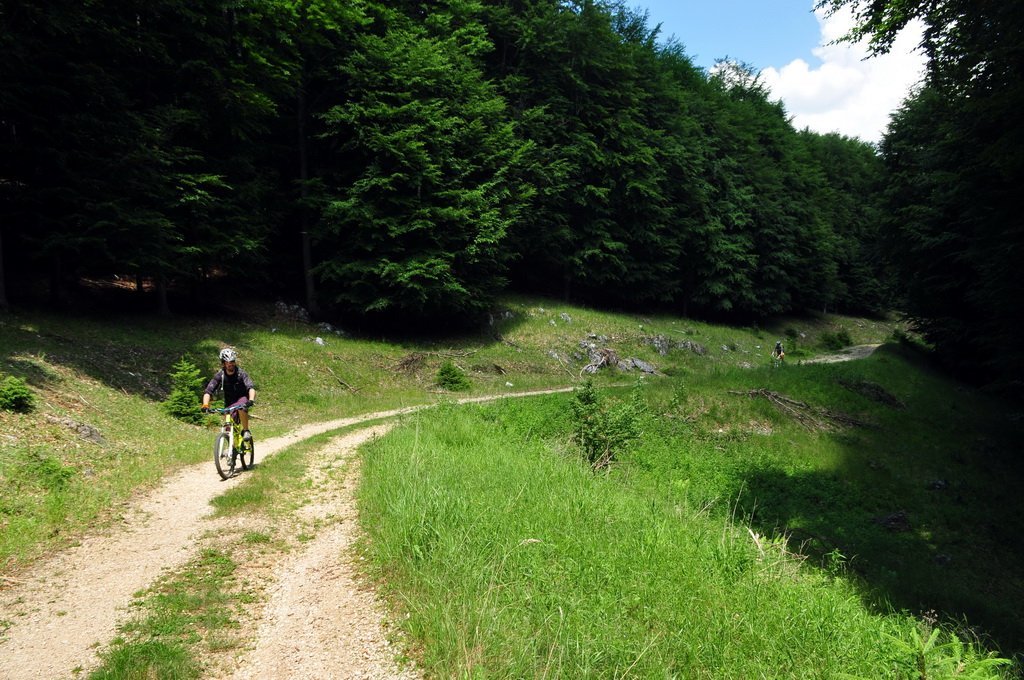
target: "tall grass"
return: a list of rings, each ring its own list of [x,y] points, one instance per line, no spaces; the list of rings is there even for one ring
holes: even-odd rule
[[[407,426],[366,447],[360,508],[368,534],[366,548],[399,608],[401,621],[428,672],[445,677],[605,677],[768,678],[902,677],[897,668],[914,662],[906,648],[920,625],[909,617],[872,614],[848,580],[801,566],[782,542],[754,534],[732,517],[708,513],[702,500],[680,493],[659,496],[640,494],[609,475],[593,475],[564,439],[539,436],[539,430],[558,431],[566,396],[540,400],[539,412],[522,405],[437,410],[415,416]],[[966,654],[965,667],[977,667],[985,654],[971,647]]]

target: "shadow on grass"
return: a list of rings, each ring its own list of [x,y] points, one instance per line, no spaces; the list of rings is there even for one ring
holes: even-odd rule
[[[874,412],[877,427],[848,429],[827,435],[842,446],[842,462],[832,471],[789,472],[781,469],[747,469],[743,475],[739,509],[759,532],[788,534],[790,549],[807,556],[809,563],[827,569],[840,567],[862,584],[865,601],[881,610],[891,607],[917,614],[934,611],[955,622],[968,621],[973,633],[995,642],[1005,656],[1024,656],[1024,542],[1024,503],[1018,429],[1004,405],[932,375],[915,384],[901,383],[899,371],[859,361],[857,366],[821,369],[822,380],[853,376],[883,383],[900,397],[906,408],[863,404]]]
[[[956,510],[930,508],[914,503],[903,503],[873,512],[853,498],[847,502],[837,501],[841,494],[866,497],[870,492],[855,485],[842,485],[832,475],[809,474],[790,477],[778,471],[754,472],[746,479],[750,496],[760,501],[742,510],[753,515],[751,524],[763,533],[786,533],[790,549],[807,556],[810,562],[827,570],[840,564],[863,585],[865,601],[882,612],[890,607],[918,614],[935,611],[954,621],[967,620],[977,635],[994,639],[1005,655],[1024,653],[1024,624],[1019,612],[1024,599],[1019,566],[1024,555],[1015,537],[1008,537],[992,523],[992,517],[976,517],[977,505],[956,500],[948,493],[934,497],[932,505],[957,505]],[[1001,516],[1009,508],[981,510]]]
[[[0,371],[19,377],[38,389],[60,390],[60,378],[42,364],[65,366],[115,390],[154,401],[162,401],[170,391],[169,375],[174,364],[185,355],[192,355],[193,360],[215,355],[217,347],[209,338],[214,337],[226,344],[236,344],[244,340],[245,330],[235,317],[214,305],[199,306],[189,315],[160,316],[144,309],[135,291],[115,291],[104,294],[101,304],[89,297],[89,304],[62,310],[30,310],[24,313],[14,311],[0,318]]]

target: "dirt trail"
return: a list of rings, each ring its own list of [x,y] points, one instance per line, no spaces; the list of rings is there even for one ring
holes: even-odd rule
[[[212,528],[210,500],[238,482],[238,478],[221,482],[208,462],[184,469],[128,508],[120,525],[83,539],[80,544],[40,562],[18,580],[4,579],[0,584],[0,619],[11,624],[0,640],[0,680],[33,680],[71,677],[79,669],[89,670],[98,664],[98,651],[116,635],[117,625],[126,618],[132,594],[149,586],[162,572],[178,569],[198,554],[200,536]],[[367,659],[390,659],[371,593],[359,593],[353,586],[351,568],[335,559],[352,542],[356,529],[351,493],[336,495],[329,508],[317,510],[344,518],[305,548],[279,575],[258,637],[252,665],[239,668],[235,678],[265,678],[396,677],[396,668],[343,671],[337,659],[321,658],[311,661],[308,675],[293,663],[295,659],[311,657],[318,645],[342,647]],[[414,406],[308,425],[282,436],[257,443],[257,462],[299,441],[331,430],[410,413],[428,406]],[[571,390],[566,388],[461,399],[459,404]],[[372,431],[354,433],[357,439],[342,438],[338,455],[349,455]],[[344,602],[332,601],[327,594],[335,591],[350,598]],[[312,637],[300,640],[299,631],[303,630]],[[275,670],[271,660],[287,664]],[[356,482],[353,477],[347,481],[349,492]]]
[[[848,347],[837,353],[821,356],[806,360],[803,360],[799,363],[834,363],[864,358],[873,353],[881,344],[865,344]]]
[[[385,433],[391,425],[379,425],[341,436],[315,455],[319,465],[313,468],[313,486],[318,490],[312,502],[301,509],[304,520],[328,524],[312,541],[277,565],[270,590],[255,632],[255,644],[251,652],[240,657],[238,668],[229,676],[233,680],[322,680],[326,678],[345,678],[413,680],[419,676],[411,670],[398,668],[381,623],[385,615],[373,592],[360,583],[351,559],[354,542],[359,535],[354,495],[358,480],[357,448],[368,439]],[[344,468],[342,487],[324,481],[331,469]]]

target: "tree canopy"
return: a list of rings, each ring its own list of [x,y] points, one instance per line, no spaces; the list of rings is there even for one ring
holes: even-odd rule
[[[620,0],[451,0],[335,3],[318,0],[151,2],[0,0],[0,308],[45,289],[57,301],[83,279],[121,277],[161,293],[153,298],[164,312],[214,283],[298,300],[323,317],[447,322],[480,318],[499,292],[521,289],[603,304],[656,306],[685,313],[752,319],[811,310],[875,312],[901,307],[951,365],[1009,384],[1021,379],[1021,351],[1013,349],[1022,283],[1016,272],[1024,229],[1012,200],[1021,174],[1021,127],[1014,122],[1024,94],[1023,9],[1012,3],[822,0],[824,10],[852,7],[859,21],[849,39],[868,38],[879,53],[911,19],[923,20],[929,77],[895,115],[879,149],[858,139],[797,129],[749,64],[723,62],[710,72],[696,67],[681,44],[661,41],[646,15]]]

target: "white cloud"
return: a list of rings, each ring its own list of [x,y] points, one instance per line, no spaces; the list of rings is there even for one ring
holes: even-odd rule
[[[869,58],[866,43],[832,45],[828,44],[845,34],[853,24],[852,12],[845,10],[826,18],[822,12],[816,11],[821,33],[821,44],[811,52],[822,64],[814,66],[799,58],[780,68],[768,67],[761,72],[762,81],[770,88],[774,96],[782,100],[797,129],[809,128],[820,133],[835,132],[877,143],[884,133],[891,113],[900,106],[912,86],[919,82],[924,72],[925,59],[918,49],[923,27],[916,21],[901,32],[888,54]]]

